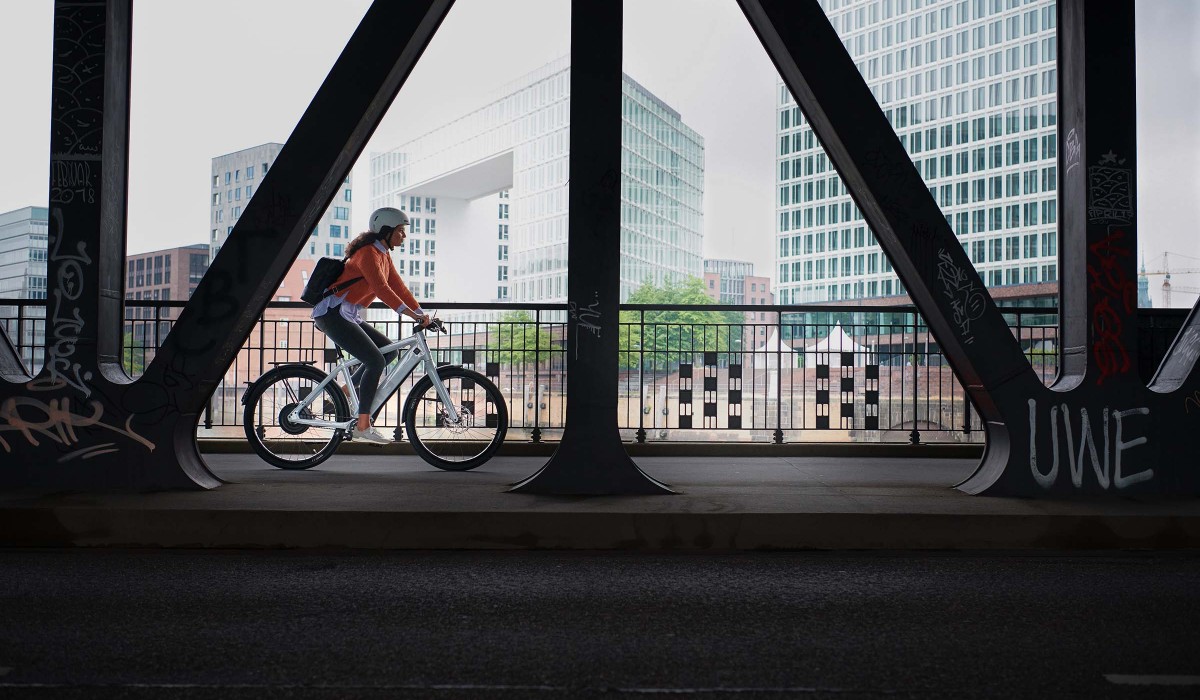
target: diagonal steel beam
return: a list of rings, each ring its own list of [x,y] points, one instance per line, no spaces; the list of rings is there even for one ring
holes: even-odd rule
[[[1200,312],[1194,310],[1150,388],[1140,383],[1136,373],[1134,251],[1136,247],[1134,19],[1133,0],[1059,0],[1060,100],[1067,139],[1060,151],[1064,245],[1060,245],[1064,336],[1070,345],[1061,382],[1046,388],[1034,375],[1011,333],[816,0],[738,0],[954,368],[986,421],[987,449],[978,470],[958,488],[972,494],[1035,496],[1122,494],[1180,495],[1200,493],[1200,470],[1192,459],[1191,434],[1200,418],[1200,380],[1193,369],[1200,354]]]
[[[969,259],[823,11],[817,0],[738,0],[741,7],[836,168],[930,328],[985,420],[999,420],[991,394],[999,387],[1015,380],[1025,385],[1036,381],[1028,362]]]
[[[157,356],[146,370],[143,381],[164,382],[169,374],[183,373],[189,380],[174,396],[182,413],[198,415],[306,242],[323,211],[327,208],[451,6],[454,0],[412,0],[408,2],[374,1],[313,99],[183,311]]]
[[[23,384],[0,383],[0,485],[65,489],[120,489],[211,488],[221,483],[204,465],[194,438],[199,413],[365,145],[449,9],[454,0],[374,1],[221,251],[145,374],[132,384],[117,362],[121,319],[132,0],[57,0],[51,182],[50,270],[52,295],[48,309],[47,368],[38,378]],[[0,359],[11,353],[0,347]]]

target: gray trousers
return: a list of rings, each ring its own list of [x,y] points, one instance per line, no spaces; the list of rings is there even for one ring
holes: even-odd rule
[[[360,414],[368,413],[375,397],[383,369],[397,357],[399,351],[393,351],[385,355],[378,349],[395,342],[365,322],[356,324],[342,317],[339,307],[334,307],[324,314],[314,319],[315,326],[342,348],[363,363],[351,374],[359,395]]]

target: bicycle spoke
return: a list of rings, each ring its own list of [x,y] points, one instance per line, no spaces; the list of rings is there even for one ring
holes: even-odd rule
[[[405,417],[410,438],[419,449],[429,453],[421,455],[439,468],[456,469],[463,464],[474,466],[493,452],[503,438],[507,420],[501,397],[495,387],[484,383],[482,377],[466,375],[466,371],[459,369],[442,376],[442,381],[459,418],[458,422],[451,420],[449,411],[430,382],[424,380],[413,390],[421,393],[412,400],[413,411]]]
[[[321,376],[308,366],[288,366],[262,386],[255,387],[252,404],[246,407],[246,433],[256,451],[273,465],[285,468],[308,468],[324,460],[342,439],[339,430],[333,427],[313,426],[293,422],[290,416],[301,403],[308,402],[298,415],[305,420],[327,421],[331,423],[345,419],[344,399],[330,390],[330,384],[326,384],[315,396],[311,396],[321,382]]]

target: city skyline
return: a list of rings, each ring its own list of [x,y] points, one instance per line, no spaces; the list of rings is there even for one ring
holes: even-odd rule
[[[190,243],[203,238],[198,200],[213,156],[286,137],[368,4],[368,0],[347,0],[333,14],[320,2],[290,2],[287,32],[262,32],[279,21],[276,3],[213,2],[202,9],[143,2],[135,7],[135,33],[129,217],[129,253]],[[629,3],[626,10],[626,72],[677,108],[706,140],[705,257],[749,259],[763,271],[772,267],[776,73],[734,2]],[[459,0],[354,169],[363,178],[370,155],[426,132],[449,114],[464,113],[484,102],[495,86],[569,51],[567,24],[570,3],[536,0],[503,4]],[[1200,256],[1200,245],[1189,232],[1200,208],[1193,200],[1200,166],[1200,140],[1193,132],[1200,59],[1189,38],[1200,24],[1200,11],[1185,0],[1139,3],[1139,94],[1141,254],[1152,260],[1163,251]],[[31,66],[25,73],[8,72],[0,84],[8,93],[23,95],[26,108],[10,115],[12,127],[0,140],[13,167],[0,174],[0,211],[44,203],[47,175],[51,3],[22,3],[0,9],[6,27],[20,27],[0,47],[5,64]],[[499,47],[484,62],[452,51],[464,43]],[[185,140],[179,136],[180,113],[192,127]],[[352,227],[359,230],[367,213],[358,208]],[[211,51],[214,35],[232,50]],[[185,24],[190,32],[154,31]],[[1178,295],[1176,303],[1189,304],[1193,296]]]

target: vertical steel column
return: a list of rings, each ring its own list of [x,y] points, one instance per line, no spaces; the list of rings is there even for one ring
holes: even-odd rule
[[[538,472],[512,488],[515,492],[546,494],[670,493],[669,489],[641,471],[624,450],[617,427],[619,305],[622,65],[622,1],[572,0],[569,201],[567,364],[567,413],[563,440],[547,464]]]
[[[93,382],[103,371],[116,379],[125,377],[117,361],[121,344],[120,321],[123,299],[132,14],[131,0],[91,0],[82,2],[57,0],[55,7],[47,277],[47,353],[45,366],[39,377],[39,387],[61,392],[78,402],[89,399],[96,388]]]
[[[1060,333],[1063,339],[1062,369],[1056,387],[1072,387],[1083,383],[1099,386],[1142,385],[1137,371],[1136,202],[1136,92],[1133,0],[1059,0],[1059,142],[1058,161],[1060,208]]]

